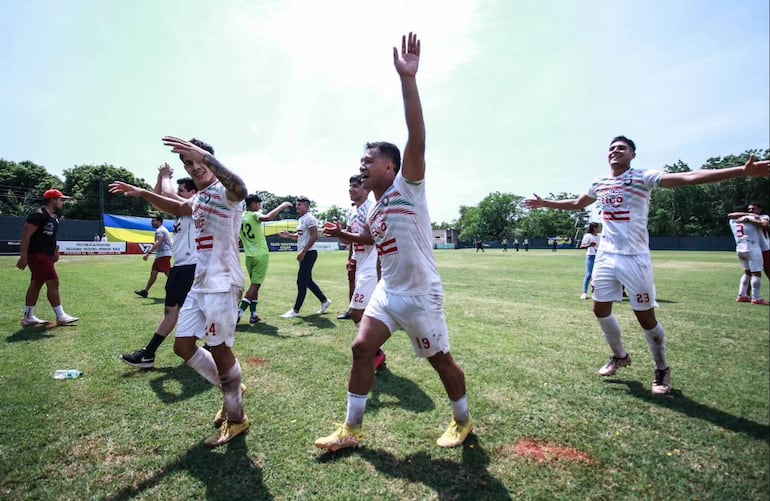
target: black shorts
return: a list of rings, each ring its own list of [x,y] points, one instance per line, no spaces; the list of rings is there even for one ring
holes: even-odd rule
[[[192,286],[194,280],[196,264],[190,264],[192,265],[173,266],[169,272],[165,286],[166,293],[165,300],[165,306],[170,307],[177,306],[181,307],[185,301],[186,297]]]

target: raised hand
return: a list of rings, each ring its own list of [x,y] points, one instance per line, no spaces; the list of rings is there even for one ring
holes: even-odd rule
[[[183,154],[191,160],[195,161],[202,162],[204,157],[210,153],[183,139],[171,136],[166,136],[162,138],[163,144],[172,148],[172,153]]]
[[[110,193],[115,194],[122,194],[126,196],[133,197],[140,197],[143,191],[142,189],[124,182],[119,181],[115,181],[108,186]]]
[[[533,209],[534,208],[540,208],[544,207],[543,199],[537,194],[533,194],[535,198],[526,199],[522,201],[522,205],[527,208]]]
[[[164,177],[172,178],[173,176],[173,168],[167,163],[162,164],[164,165],[159,166],[158,171],[159,169],[159,174]]]
[[[420,53],[420,42],[417,37],[417,35],[410,32],[407,38],[407,35],[402,36],[401,52],[400,56],[396,47],[393,48],[393,53],[394,65],[400,76],[415,76],[418,70]]]
[[[744,166],[744,172],[746,176],[753,177],[766,177],[770,176],[770,160],[756,161],[755,155],[752,154]]]

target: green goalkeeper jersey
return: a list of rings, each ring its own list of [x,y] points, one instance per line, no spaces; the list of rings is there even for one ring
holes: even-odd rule
[[[258,219],[262,214],[259,212],[245,212],[241,224],[241,230],[240,235],[244,250],[245,255],[250,256],[256,256],[269,253],[268,245],[265,237],[262,222]]]

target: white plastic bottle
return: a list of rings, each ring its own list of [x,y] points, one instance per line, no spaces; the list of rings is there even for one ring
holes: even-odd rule
[[[53,374],[53,378],[57,380],[73,379],[81,377],[83,374],[83,372],[78,370],[72,369],[62,369],[56,370]]]

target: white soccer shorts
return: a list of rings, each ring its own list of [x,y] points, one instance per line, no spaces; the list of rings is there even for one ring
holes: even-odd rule
[[[365,315],[383,322],[392,333],[399,329],[404,330],[410,339],[415,355],[422,358],[427,358],[440,352],[449,353],[449,336],[443,304],[443,291],[440,284],[436,284],[431,292],[423,295],[404,295],[388,293],[383,286],[383,282],[379,282],[365,310]]]
[[[186,300],[180,311],[177,327],[176,337],[195,337],[199,339],[205,339],[208,346],[217,346],[223,344],[231,348],[234,344],[238,305],[243,289],[232,285],[230,291],[211,293],[192,292],[188,293]]]

